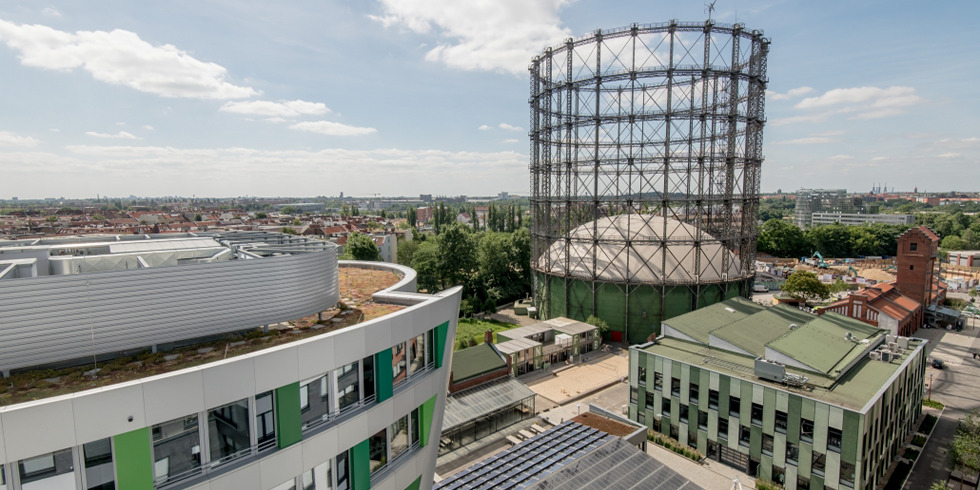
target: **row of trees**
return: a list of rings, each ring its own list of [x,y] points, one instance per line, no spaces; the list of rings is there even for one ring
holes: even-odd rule
[[[418,289],[433,292],[457,285],[464,286],[461,314],[486,311],[495,312],[496,305],[524,297],[530,292],[531,280],[530,257],[531,244],[529,231],[522,228],[511,233],[489,232],[474,232],[471,228],[460,223],[453,223],[445,228],[440,235],[418,235],[419,240],[398,243],[398,263],[412,267],[417,273]]]
[[[779,219],[771,219],[762,225],[758,242],[758,251],[778,257],[807,257],[818,251],[826,257],[847,257],[895,255],[897,248],[897,238],[909,228],[908,226],[880,224],[872,224],[860,226],[849,226],[838,223],[813,227],[804,231],[792,223]]]

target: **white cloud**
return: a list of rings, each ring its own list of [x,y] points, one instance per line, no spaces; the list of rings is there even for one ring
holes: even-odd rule
[[[33,147],[38,145],[40,141],[32,137],[21,136],[5,131],[0,131],[0,146],[14,146]]]
[[[150,131],[153,131],[155,128],[151,125],[144,125],[143,124],[142,129]]]
[[[501,0],[493,2],[471,2],[455,0],[381,0],[383,15],[369,17],[387,27],[400,25],[420,34],[434,34],[440,38],[436,45],[425,54],[428,61],[443,63],[453,68],[468,70],[504,71],[516,74],[525,74],[529,61],[546,47],[572,36],[570,30],[562,26],[557,12],[571,0]]]
[[[830,160],[839,161],[853,160],[854,158],[853,156],[849,155],[841,154],[840,154],[829,157]]]
[[[941,154],[937,156],[940,158],[957,158],[961,156],[961,153],[951,152]]]
[[[796,97],[804,95],[813,91],[814,89],[808,86],[804,86],[796,88],[790,90],[785,93],[779,93],[771,91],[767,91],[767,97],[771,100],[776,101],[781,100],[785,100]]]
[[[287,118],[308,115],[322,115],[332,111],[322,103],[298,100],[277,102],[257,100],[258,101],[234,101],[225,103],[220,109],[221,111],[247,115],[266,116],[273,118]]]
[[[512,144],[517,143],[521,140],[515,139],[504,139],[502,142],[506,144]]]
[[[501,129],[511,131],[523,131],[523,128],[505,123],[502,122],[497,126]]]
[[[45,8],[41,11],[42,15],[59,18],[63,16],[62,15],[58,9],[49,6]]]
[[[378,131],[374,128],[366,127],[358,127],[330,121],[308,121],[294,124],[288,127],[291,129],[312,132],[330,136],[355,136],[372,134]]]
[[[780,145],[792,145],[815,144],[821,144],[830,143],[835,141],[834,139],[826,136],[813,136],[809,137],[805,137],[773,143]]]
[[[867,104],[871,107],[877,108],[892,107],[903,107],[919,103],[924,100],[916,95],[914,87],[900,86],[893,86],[888,88],[872,87],[844,88],[831,90],[819,96],[805,98],[793,107],[802,109],[822,108],[841,105],[860,105]]]
[[[109,139],[122,139],[139,140],[143,138],[141,138],[134,135],[125,131],[120,131],[114,134],[101,133],[90,131],[84,133],[89,136],[100,138]]]
[[[170,44],[155,46],[141,39],[137,34],[126,30],[65,32],[41,25],[20,25],[0,20],[0,39],[17,52],[22,65],[53,70],[70,71],[79,68],[86,70],[97,80],[165,97],[211,99],[229,99],[250,97],[260,93],[253,88],[238,86],[224,80],[228,71],[218,64],[201,61]]]
[[[478,130],[485,131],[491,129],[489,125],[485,124],[483,124],[477,128]]]

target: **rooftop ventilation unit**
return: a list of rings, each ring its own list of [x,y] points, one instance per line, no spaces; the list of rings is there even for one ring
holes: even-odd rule
[[[880,351],[871,351],[869,354],[870,359],[873,360],[881,361],[882,357],[882,355]]]
[[[794,323],[789,325],[789,330],[794,330],[800,327],[796,324]]]

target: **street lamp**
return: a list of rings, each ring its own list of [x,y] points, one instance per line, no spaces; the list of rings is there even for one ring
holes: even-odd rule
[[[928,394],[928,399],[931,400],[931,387],[933,380],[934,373],[930,373],[930,377],[929,378],[930,380]]]

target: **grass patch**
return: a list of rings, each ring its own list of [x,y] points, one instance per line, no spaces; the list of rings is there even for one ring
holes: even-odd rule
[[[484,332],[488,329],[492,330],[494,343],[497,343],[497,332],[503,331],[518,327],[520,325],[497,321],[492,319],[477,319],[467,318],[458,320],[456,336],[456,342],[454,346],[454,351],[462,348],[469,347],[471,343],[480,344],[484,343]],[[462,342],[466,342],[466,347],[462,346]]]
[[[930,434],[934,427],[937,421],[937,417],[930,414],[926,414],[924,419],[919,428],[918,432],[926,434]]]
[[[938,401],[930,399],[923,399],[923,405],[927,407],[938,409],[942,409],[944,408],[944,404]]]

